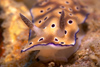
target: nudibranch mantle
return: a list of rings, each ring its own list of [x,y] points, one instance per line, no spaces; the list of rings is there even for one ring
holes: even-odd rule
[[[21,52],[25,52],[25,51],[40,50],[39,54],[37,56],[42,56],[42,58],[41,59],[44,60],[44,59],[42,59],[43,57],[46,57],[47,60],[50,60],[50,57],[51,59],[56,58],[56,60],[59,60],[59,59],[57,59],[55,55],[57,55],[59,58],[61,57],[64,56],[68,58],[72,54],[79,48],[80,42],[82,38],[80,35],[77,35],[78,32],[79,31],[79,27],[78,26],[79,24],[83,23],[84,20],[86,20],[86,17],[87,17],[87,12],[84,10],[85,7],[82,6],[80,2],[79,3],[73,0],[38,0],[37,4],[36,5],[34,5],[34,7],[30,11],[32,17],[32,22],[23,15],[21,14],[20,15],[25,24],[29,27],[29,29],[31,29],[31,31],[33,31],[34,32],[34,34],[30,34],[33,35],[33,38],[31,38],[27,45],[25,46],[24,49],[21,50]],[[43,53],[43,50],[44,52],[47,52],[47,54],[45,54]],[[59,53],[61,56],[58,56]],[[47,56],[49,59],[47,59]],[[78,36],[76,37],[76,35]],[[49,51],[48,53],[47,51]],[[78,37],[78,40],[77,40]],[[33,16],[35,16],[33,17]],[[33,21],[35,21],[33,22]],[[55,56],[55,57],[54,56]],[[61,59],[60,60],[61,60]]]

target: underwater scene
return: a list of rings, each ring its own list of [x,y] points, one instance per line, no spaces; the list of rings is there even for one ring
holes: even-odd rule
[[[100,67],[100,0],[0,0],[0,67]]]

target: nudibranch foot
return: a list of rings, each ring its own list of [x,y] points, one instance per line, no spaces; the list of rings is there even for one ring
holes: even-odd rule
[[[53,45],[54,44],[50,44],[46,46],[40,46],[42,47],[37,46],[36,48],[34,47],[35,48],[30,51],[41,50],[36,54],[35,59],[38,59],[38,61],[45,62],[57,62],[64,63],[68,62],[68,58],[74,53],[76,52],[80,45],[81,41],[84,36],[83,34],[83,36],[81,35],[82,36],[78,35],[78,38],[75,45],[73,46],[69,46],[65,47],[59,46],[58,48]],[[51,46],[51,47],[50,48],[50,46]]]
[[[56,49],[57,49],[61,48],[62,49],[61,47],[66,47],[75,46],[75,44],[73,45],[74,44],[70,45],[72,44],[68,45],[64,45],[51,43],[47,43],[49,44],[39,44],[28,47],[30,48],[23,49],[22,48],[21,53],[24,52],[28,51],[29,50],[33,50],[31,49],[37,50],[33,48],[35,47],[42,46],[40,47],[50,46],[54,48],[56,47]],[[38,50],[40,50],[39,48]]]
[[[81,42],[81,41],[85,35],[86,34],[79,34],[82,32],[79,32],[77,36],[79,38],[76,40],[76,44],[74,46],[60,47],[57,48],[55,47],[50,48],[49,46],[42,46],[44,47],[41,47],[45,49],[40,49],[40,51],[36,56],[36,60],[38,57],[39,61],[46,62],[52,61],[56,62],[60,62],[64,63],[68,62],[68,58],[79,49]],[[37,49],[38,49],[38,48],[37,47]]]

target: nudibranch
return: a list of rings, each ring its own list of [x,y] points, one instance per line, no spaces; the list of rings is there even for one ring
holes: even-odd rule
[[[86,19],[88,14],[84,7],[82,6],[80,2],[73,0],[38,0],[37,5],[36,3],[30,11],[32,17],[32,21],[31,21],[24,16],[25,15],[20,14],[21,17],[24,22],[29,28],[31,32],[30,32],[32,36],[28,43],[21,51],[21,52],[30,51],[40,50],[41,51],[37,54],[36,58],[38,58],[42,61],[64,61],[66,62],[69,57],[79,48],[80,42],[82,38],[83,37],[79,37],[81,36],[77,34],[79,30],[79,29],[78,25],[83,23]]]

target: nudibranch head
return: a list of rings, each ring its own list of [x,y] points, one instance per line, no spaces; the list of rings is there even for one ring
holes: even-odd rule
[[[78,25],[82,23],[86,18],[87,12],[83,9],[84,8],[79,5],[81,4],[77,4],[74,0],[57,0],[59,1],[55,0],[44,0],[42,1],[37,3],[30,11],[32,18],[32,20],[34,20],[34,23],[33,23],[26,18],[26,17],[21,14],[20,15],[22,19],[25,23],[31,30],[35,32],[35,33],[34,37],[30,40],[27,47],[23,50],[21,51],[25,51],[35,46],[48,45],[50,43],[54,43],[55,46],[59,45],[62,46],[75,45],[76,41],[76,34],[79,30],[79,29]],[[33,17],[34,14],[34,18]]]

